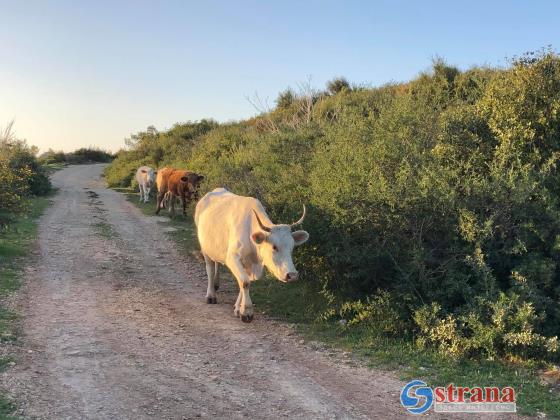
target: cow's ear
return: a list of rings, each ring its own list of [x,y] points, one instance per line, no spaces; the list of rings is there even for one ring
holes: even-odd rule
[[[144,169],[141,169],[142,174],[143,173],[147,173],[148,172]]]
[[[307,231],[299,230],[291,233],[294,240],[296,246],[298,246],[304,243],[309,239],[309,235]]]
[[[198,182],[202,181],[204,178],[204,176],[200,175],[198,175]]]
[[[251,238],[256,244],[261,244],[265,241],[266,237],[265,233],[260,231],[258,232],[256,232],[252,233]]]
[[[188,182],[188,177],[184,176],[182,178],[181,176],[181,181],[184,182]]]

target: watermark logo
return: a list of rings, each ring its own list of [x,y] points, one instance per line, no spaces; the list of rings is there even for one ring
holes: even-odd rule
[[[444,413],[472,412],[483,413],[516,413],[516,399],[515,390],[511,387],[470,387],[456,386],[452,383],[445,387],[428,387],[426,383],[416,379],[405,385],[401,390],[400,401],[404,408],[411,414],[423,414],[433,407],[435,412]]]
[[[429,388],[425,382],[418,380],[413,380],[404,386],[401,391],[400,400],[402,405],[412,414],[422,414],[428,410],[433,404],[433,392],[431,388]]]

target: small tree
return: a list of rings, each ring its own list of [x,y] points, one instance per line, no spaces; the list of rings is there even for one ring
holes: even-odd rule
[[[292,89],[288,88],[279,94],[277,100],[276,98],[276,102],[277,108],[280,108],[285,109],[290,107],[294,102],[296,100],[296,96]]]
[[[351,90],[351,87],[349,83],[346,78],[342,77],[338,77],[328,82],[327,83],[326,87],[327,87],[328,94],[335,95],[345,90]]]

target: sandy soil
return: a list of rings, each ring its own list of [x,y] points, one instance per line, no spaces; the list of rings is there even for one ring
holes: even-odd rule
[[[22,338],[11,350],[17,363],[0,376],[0,385],[8,390],[19,406],[18,414],[26,418],[62,419],[71,418],[119,419],[268,418],[336,419],[341,418],[393,418],[406,414],[397,400],[403,383],[390,374],[358,367],[347,355],[327,352],[302,341],[288,326],[268,320],[258,313],[251,324],[245,324],[233,316],[232,306],[236,296],[234,285],[226,286],[226,292],[219,291],[219,305],[206,305],[205,300],[205,276],[203,265],[191,257],[179,254],[164,232],[162,218],[146,217],[120,194],[105,188],[100,175],[104,165],[72,166],[55,174],[52,181],[59,190],[52,205],[41,219],[37,250],[26,271],[25,285],[16,296],[16,309],[21,315]]]

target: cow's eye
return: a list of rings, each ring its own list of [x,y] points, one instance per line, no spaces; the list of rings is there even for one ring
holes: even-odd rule
[[[278,247],[275,245],[273,245],[273,249],[274,251],[278,251]]]

